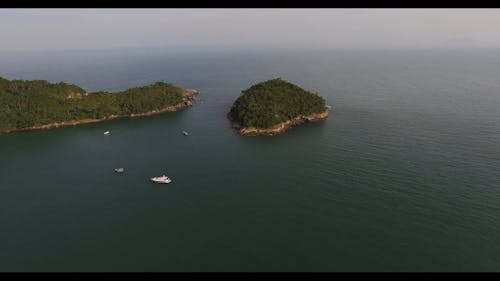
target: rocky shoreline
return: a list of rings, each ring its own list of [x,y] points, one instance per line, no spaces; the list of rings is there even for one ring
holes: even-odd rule
[[[116,119],[125,118],[143,117],[147,116],[156,115],[168,112],[174,112],[185,108],[190,107],[194,104],[194,98],[198,93],[198,91],[191,89],[183,89],[182,95],[184,100],[179,104],[158,110],[149,111],[149,112],[133,114],[123,115],[113,115],[109,116],[99,119],[84,119],[80,120],[70,121],[57,122],[48,124],[17,129],[13,129],[0,132],[0,135],[16,132],[38,130],[45,130],[83,124],[95,123],[107,121]]]
[[[328,109],[323,112],[319,113],[314,113],[306,116],[304,115],[297,116],[296,118],[280,123],[270,128],[243,127],[237,122],[231,120],[232,127],[238,131],[241,135],[246,136],[257,136],[261,135],[272,136],[284,133],[284,132],[293,127],[301,124],[305,122],[314,122],[324,120],[328,118]]]

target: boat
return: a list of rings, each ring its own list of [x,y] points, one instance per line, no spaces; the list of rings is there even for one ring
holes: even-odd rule
[[[188,134],[188,132],[184,131],[182,132],[186,137]]]
[[[115,171],[115,172],[119,173],[123,173],[124,172],[124,168],[118,168],[114,169]]]
[[[327,105],[325,106],[329,109],[333,108],[331,107],[333,106]]]
[[[172,180],[168,177],[164,175],[160,177],[154,177],[150,179],[152,181],[156,183],[162,183],[167,184],[172,182]]]
[[[110,133],[110,131],[106,131],[105,130],[104,135],[109,135]]]

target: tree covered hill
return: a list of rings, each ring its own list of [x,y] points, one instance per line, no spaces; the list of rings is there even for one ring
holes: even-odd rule
[[[269,128],[275,125],[302,115],[307,115],[324,112],[326,109],[325,99],[317,94],[306,91],[300,87],[280,78],[277,78],[259,83],[243,91],[239,98],[235,101],[230,111],[229,116],[232,120],[239,123],[244,127]]]
[[[164,82],[158,82],[147,86],[132,88],[119,92],[102,92],[88,93],[79,86],[62,82],[53,83],[43,80],[28,81],[24,80],[8,80],[0,77],[0,132],[10,130],[20,129],[60,122],[88,119],[100,119],[114,115],[122,115],[139,114],[162,109],[179,104],[183,101],[183,89]]]

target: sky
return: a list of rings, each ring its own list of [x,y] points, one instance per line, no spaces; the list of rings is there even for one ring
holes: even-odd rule
[[[500,47],[500,9],[0,9],[0,50],[59,50],[178,46],[309,46],[330,48],[343,47]]]

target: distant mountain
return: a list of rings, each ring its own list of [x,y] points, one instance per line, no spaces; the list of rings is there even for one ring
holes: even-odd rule
[[[474,47],[487,46],[488,44],[487,42],[483,42],[479,40],[475,39],[471,37],[467,37],[463,36],[464,37],[455,37],[444,40],[441,45],[443,46],[450,47]]]

